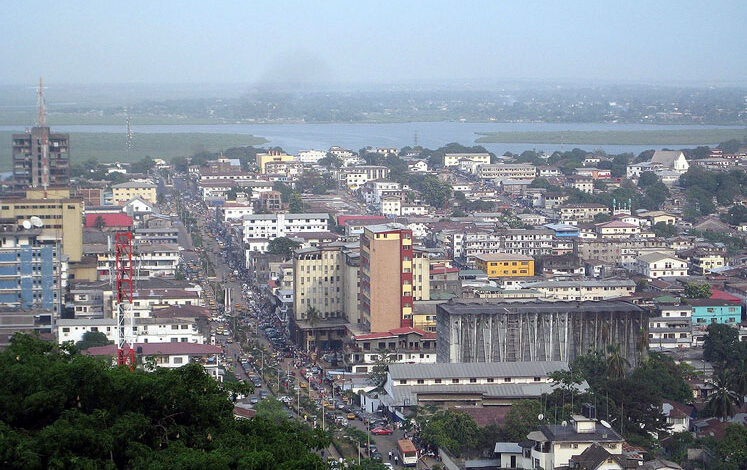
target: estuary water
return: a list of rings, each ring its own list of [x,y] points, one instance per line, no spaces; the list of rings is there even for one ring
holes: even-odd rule
[[[325,150],[335,144],[355,151],[366,146],[379,147],[394,147],[413,146],[416,142],[424,147],[437,148],[451,142],[469,146],[476,145],[477,132],[566,131],[620,131],[682,129],[725,126],[701,126],[585,123],[476,123],[447,121],[443,122],[416,122],[376,124],[370,123],[273,124],[157,125],[132,125],[135,136],[139,133],[217,133],[254,135],[266,138],[269,146],[279,146],[291,153],[309,149]],[[683,146],[677,144],[656,146],[636,145],[597,145],[499,143],[482,145],[499,156],[507,151],[519,153],[525,150],[531,150],[551,152],[557,150],[569,150],[576,147],[586,150],[602,150],[611,154],[630,152],[637,154],[644,150],[652,148],[678,148]],[[126,127],[113,125],[64,125],[52,127],[55,131],[68,133],[89,132],[124,133]],[[26,126],[0,126],[0,131],[22,132]],[[709,142],[702,145],[714,145],[718,142]]]

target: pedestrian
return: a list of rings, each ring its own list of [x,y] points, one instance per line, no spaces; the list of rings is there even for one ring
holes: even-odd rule
[[[392,453],[390,450],[388,453],[388,458],[390,462],[392,459]]]
[[[394,458],[394,462],[395,466],[398,465],[398,456],[395,455]]]

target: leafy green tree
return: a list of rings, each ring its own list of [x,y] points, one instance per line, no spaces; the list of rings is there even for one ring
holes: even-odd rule
[[[611,220],[611,216],[609,214],[603,213],[597,213],[599,214],[595,214],[593,219],[594,223],[598,223],[607,222]]]
[[[717,147],[723,151],[723,152],[728,154],[732,154],[736,153],[743,144],[743,142],[741,142],[737,139],[732,139],[725,142],[720,143]]]
[[[106,227],[106,223],[104,219],[100,214],[99,216],[97,216],[94,222],[94,227],[100,230]]]
[[[739,225],[743,223],[747,222],[747,207],[740,205],[735,205],[730,208],[726,216],[725,220],[728,224],[733,225]]]
[[[0,467],[8,469],[79,468],[136,469],[256,468],[301,469],[324,468],[324,462],[315,452],[327,447],[330,442],[326,434],[290,420],[273,421],[260,417],[249,420],[236,420],[233,416],[233,404],[228,398],[230,390],[210,377],[199,364],[189,364],[177,369],[157,369],[153,372],[110,366],[110,362],[76,353],[74,349],[20,334],[14,336],[9,346],[0,353],[0,404],[3,410],[0,420]]]
[[[684,292],[685,296],[689,298],[709,298],[712,296],[712,292],[710,284],[706,283],[699,283],[689,282],[685,284]]]
[[[428,174],[423,179],[418,188],[425,202],[430,205],[437,208],[443,208],[446,204],[451,194],[451,188],[450,183],[442,182],[434,175]]]
[[[443,447],[447,449],[454,455],[458,457],[464,453],[475,448],[478,442],[480,430],[473,418],[469,414],[457,412],[450,410],[443,410],[436,413],[420,426],[420,437],[423,443],[432,447]]]
[[[540,424],[539,416],[543,413],[542,403],[538,400],[521,400],[513,403],[506,416],[503,427],[503,436],[511,442],[520,442],[526,439],[528,433],[537,428]]]
[[[389,365],[395,363],[397,359],[397,354],[394,353],[387,350],[378,351],[376,359],[369,373],[369,382],[377,388],[382,388],[387,380],[387,374]]]
[[[270,254],[279,255],[283,256],[286,260],[290,259],[295,251],[300,245],[299,243],[292,240],[286,237],[278,237],[268,242],[268,251]]]
[[[646,207],[650,209],[658,209],[665,201],[669,199],[671,194],[668,187],[660,181],[658,181],[645,188],[644,193],[647,200]]]
[[[645,362],[631,372],[631,380],[637,382],[644,382],[652,384],[659,392],[662,398],[680,402],[689,402],[692,398],[692,392],[685,378],[685,373],[682,368],[683,366],[679,365],[670,357],[660,353],[654,352],[650,352]]]
[[[678,231],[676,226],[672,224],[668,224],[665,222],[658,222],[651,228],[656,236],[657,237],[664,238],[668,238],[673,237],[677,235]]]
[[[146,156],[131,164],[130,167],[131,172],[136,173],[146,173],[155,167],[155,162],[150,156]]]
[[[716,323],[711,323],[706,330],[707,333],[704,339],[703,354],[703,358],[708,361],[723,367],[735,359],[735,355],[738,353],[739,333],[737,329],[728,325]]]
[[[83,335],[81,340],[76,343],[76,347],[78,351],[86,350],[91,347],[103,346],[114,343],[110,341],[103,332],[87,332],[83,334]]]
[[[660,182],[660,178],[656,174],[652,172],[647,171],[640,174],[638,181],[638,186],[643,189],[648,187],[658,182]]]
[[[289,203],[289,212],[294,214],[305,213],[305,205],[302,199],[299,194],[294,192],[290,198]]]
[[[268,398],[264,399],[257,403],[254,407],[257,417],[263,418],[269,421],[280,421],[288,418],[287,412],[286,412],[282,403],[276,399],[269,396]]]
[[[747,426],[739,424],[727,424],[723,437],[719,439],[709,439],[710,448],[714,449],[719,460],[719,464],[718,468],[725,470],[742,470],[747,468]]]

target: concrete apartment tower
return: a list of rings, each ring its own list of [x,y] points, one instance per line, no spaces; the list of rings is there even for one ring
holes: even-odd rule
[[[412,326],[413,302],[413,255],[412,232],[401,224],[393,223],[367,226],[361,238],[360,271],[360,310],[362,322],[369,326],[371,332],[381,332],[399,328]]]
[[[68,186],[70,177],[69,158],[69,134],[51,133],[46,118],[46,110],[42,82],[40,77],[38,92],[38,113],[36,125],[25,133],[12,135],[13,191],[21,192],[27,189]]]

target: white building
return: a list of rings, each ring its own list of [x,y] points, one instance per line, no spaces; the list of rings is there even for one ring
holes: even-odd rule
[[[223,371],[220,356],[222,352],[221,347],[205,344],[182,342],[150,343],[135,343],[133,348],[136,352],[136,356],[143,358],[146,365],[151,358],[157,368],[178,368],[192,362],[201,364],[207,373],[216,380],[223,382]],[[88,348],[84,353],[94,356],[101,356],[116,357],[117,352],[115,345]]]
[[[506,179],[513,180],[524,180],[533,181],[536,175],[536,168],[530,164],[486,164],[480,166],[477,171],[477,174],[480,179],[498,179],[502,180]]]
[[[469,160],[475,162],[479,164],[490,164],[490,155],[487,153],[452,153],[450,154],[445,154],[444,159],[444,166],[446,167],[457,166],[461,160]]]
[[[382,197],[380,204],[380,213],[385,216],[389,217],[394,216],[400,216],[401,214],[402,203],[400,197]]]
[[[532,282],[523,284],[524,288],[537,290],[543,294],[543,298],[549,300],[596,301],[629,296],[635,291],[635,282],[628,280],[593,280],[571,281],[548,281]]]
[[[428,166],[426,161],[424,160],[419,160],[417,161],[408,163],[408,171],[410,172],[419,173],[423,173],[428,172]]]
[[[314,164],[327,156],[327,152],[319,150],[303,150],[298,152],[297,160],[305,164]]]
[[[133,256],[134,270],[133,275],[135,279],[146,279],[156,277],[174,278],[180,259],[180,255],[179,246],[174,244],[167,244],[153,243],[147,244],[143,243],[135,246],[133,250]],[[114,253],[108,251],[97,255],[97,268],[99,279],[105,280],[110,278],[110,274],[114,267],[115,259]]]
[[[228,222],[226,221],[240,219],[244,216],[248,215],[252,215],[254,211],[253,205],[249,203],[227,203],[222,206],[219,209],[222,215],[223,222]]]
[[[571,459],[582,454],[586,449],[595,445],[602,447],[608,453],[617,456],[622,454],[623,438],[615,431],[592,420],[579,415],[574,415],[569,424],[542,425],[538,430],[530,432],[527,437],[533,444],[531,448],[531,466],[523,468],[538,468],[551,469],[568,466]],[[621,468],[617,466],[596,467],[601,470]]]
[[[428,206],[421,204],[402,204],[401,207],[401,216],[424,216],[428,214]]]
[[[196,323],[192,320],[173,318],[137,318],[134,324],[134,328],[130,328],[129,322],[126,322],[124,337],[139,343],[162,343],[175,342],[197,343],[201,344],[205,342],[204,336],[199,333]],[[56,327],[57,338],[59,345],[70,340],[75,343],[82,340],[85,333],[90,332],[102,332],[111,342],[116,340],[117,319],[113,318],[95,319],[85,318],[81,319],[58,319]]]
[[[368,204],[380,204],[382,196],[387,195],[401,195],[401,186],[399,183],[390,181],[367,181],[360,190],[364,201]]]
[[[657,349],[690,348],[692,344],[692,307],[688,305],[676,305],[660,305],[658,311],[658,316],[649,318],[648,339],[650,349]]]
[[[652,279],[663,277],[684,277],[688,275],[688,262],[665,253],[655,252],[642,255],[637,258],[633,267],[634,271],[642,275]]]
[[[261,239],[270,240],[280,237],[284,237],[291,233],[328,232],[329,214],[325,213],[280,214],[257,214],[244,216],[242,219],[243,229],[243,238],[245,243],[252,239]]]

